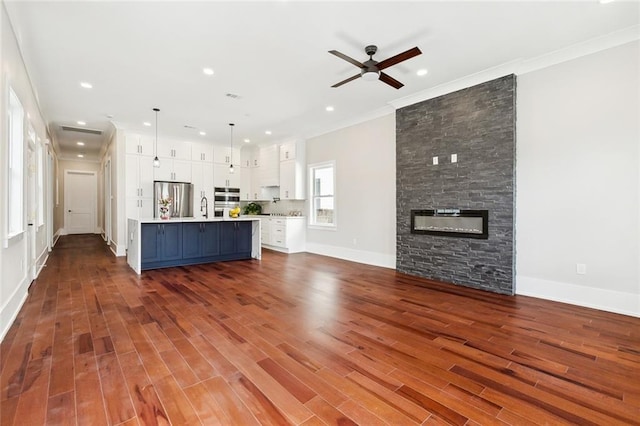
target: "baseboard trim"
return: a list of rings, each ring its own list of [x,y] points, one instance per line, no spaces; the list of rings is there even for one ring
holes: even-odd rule
[[[110,249],[116,257],[119,257],[126,256],[126,248],[124,248],[113,242],[109,245]]]
[[[7,300],[7,301],[0,309],[0,343],[3,340],[12,325],[16,319],[18,314],[20,311],[28,296],[28,289],[31,281],[26,276],[23,280]]]
[[[389,255],[373,252],[320,244],[312,243],[307,242],[306,247],[307,252],[341,259],[350,261],[393,269],[395,269],[395,254]]]
[[[640,295],[638,294],[608,290],[561,282],[545,280],[537,278],[518,275],[516,277],[516,294],[550,300],[590,308],[626,315],[636,317],[640,317]]]
[[[46,246],[40,255],[36,260],[36,263],[35,278],[37,278],[42,270],[46,265],[46,262],[48,258],[49,254],[49,252]]]

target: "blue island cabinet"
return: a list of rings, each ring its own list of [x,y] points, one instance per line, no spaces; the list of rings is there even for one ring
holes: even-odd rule
[[[182,223],[163,223],[161,224],[142,224],[141,229],[141,261],[143,264],[152,263],[157,263],[161,264],[182,259]]]
[[[251,256],[252,240],[252,224],[249,222],[221,222],[221,248],[220,246],[221,255],[231,258],[245,258]]]
[[[183,223],[183,259],[189,259],[205,258],[220,255],[220,222],[196,222],[194,223]]]

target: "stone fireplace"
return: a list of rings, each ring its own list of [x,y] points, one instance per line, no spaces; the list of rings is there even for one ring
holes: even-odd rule
[[[396,110],[396,215],[397,219],[396,268],[401,272],[446,282],[507,294],[514,294],[514,197],[516,76],[510,75]]]

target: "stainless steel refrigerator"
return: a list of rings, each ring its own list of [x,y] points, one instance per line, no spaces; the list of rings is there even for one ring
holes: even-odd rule
[[[154,181],[154,218],[158,218],[161,216],[160,209],[161,204],[159,200],[170,200],[170,204],[168,205],[170,217],[193,217],[193,185],[189,183],[185,183],[161,181]]]

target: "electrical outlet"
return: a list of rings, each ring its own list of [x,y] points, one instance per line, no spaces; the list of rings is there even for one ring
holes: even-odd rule
[[[439,164],[438,157],[439,156],[434,156],[432,160],[433,161],[433,165],[437,165]]]
[[[457,163],[457,154],[451,154],[451,163]]]
[[[356,246],[357,244],[357,239],[355,238],[353,238],[353,245]]]
[[[582,275],[586,274],[586,264],[585,264],[580,263],[576,264],[576,273]]]

